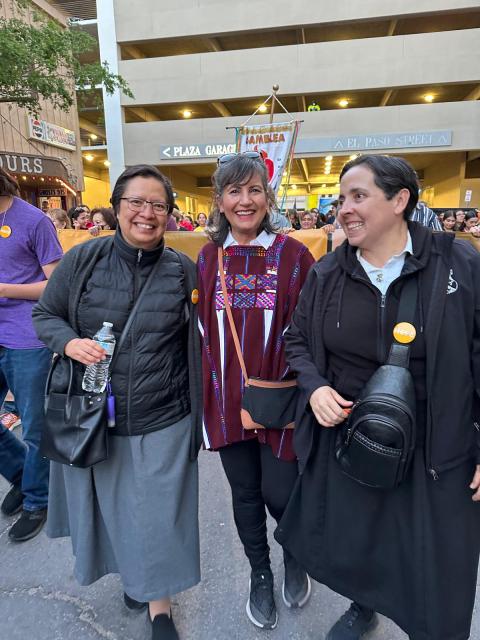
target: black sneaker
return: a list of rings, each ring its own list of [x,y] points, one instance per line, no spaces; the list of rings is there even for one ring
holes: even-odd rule
[[[256,570],[251,572],[250,587],[250,593],[246,608],[247,615],[252,623],[258,627],[265,629],[275,629],[278,619],[273,592],[273,576],[270,569]]]
[[[153,621],[151,621],[152,633],[152,640],[180,640],[172,618],[167,614],[156,615]]]
[[[2,513],[7,516],[11,516],[16,514],[20,512],[22,508],[23,502],[23,495],[20,487],[16,485],[12,485],[11,489],[9,491],[6,495],[0,507]]]
[[[285,558],[284,562],[285,570],[285,575],[282,590],[282,595],[285,605],[290,608],[300,608],[304,606],[310,598],[311,592],[311,582],[308,575],[293,557],[290,556]]]
[[[378,618],[376,613],[353,602],[350,607],[332,627],[326,636],[326,640],[360,640],[367,633],[375,628],[378,623]]]
[[[131,598],[125,591],[123,595],[125,605],[126,605],[128,609],[133,610],[137,610],[139,611],[144,609],[148,606],[148,602],[141,602]]]
[[[11,528],[8,534],[9,539],[16,542],[26,541],[36,536],[42,530],[47,518],[47,509],[45,508],[34,511],[29,511],[23,510],[20,517]]]

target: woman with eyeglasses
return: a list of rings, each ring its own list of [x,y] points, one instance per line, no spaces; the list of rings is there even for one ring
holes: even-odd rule
[[[226,313],[220,281],[218,249],[222,249],[228,300],[249,376],[275,381],[293,378],[284,357],[283,334],[289,324],[301,287],[314,260],[304,245],[293,239],[275,232],[269,217],[275,200],[269,186],[266,166],[258,153],[232,154],[221,157],[213,178],[214,200],[207,230],[211,242],[202,249],[198,259],[200,328],[203,339],[204,417],[204,442],[207,449],[218,451],[231,489],[235,524],[251,568],[247,616],[259,628],[272,629],[278,624],[267,535],[265,506],[277,521],[281,518],[297,476],[297,461],[292,448],[292,429],[247,430],[242,427],[240,410],[244,387],[240,365]],[[311,588],[309,577],[289,554],[284,553],[285,570],[282,593],[286,607],[302,607],[309,599]]]
[[[109,458],[85,470],[52,463],[47,530],[51,537],[71,536],[75,561],[75,577],[84,586],[109,573],[119,573],[123,584],[125,605],[131,609],[149,608],[152,640],[174,640],[179,637],[171,616],[171,597],[199,582],[198,497],[197,454],[201,439],[201,365],[196,308],[191,299],[195,283],[195,266],[188,258],[166,247],[164,241],[167,216],[174,203],[171,183],[153,166],[141,165],[128,168],[118,179],[111,198],[118,225],[116,234],[73,247],[61,262],[57,278],[49,285],[34,312],[34,323],[38,334],[53,351],[73,360],[75,370],[74,393],[80,394],[85,367],[105,359],[105,352],[92,338],[105,321],[111,322],[117,340],[142,289],[148,286],[148,294],[143,296],[131,329],[119,352],[110,379],[116,402],[114,428],[108,428]],[[66,381],[61,371],[53,379],[53,390],[65,391]]]

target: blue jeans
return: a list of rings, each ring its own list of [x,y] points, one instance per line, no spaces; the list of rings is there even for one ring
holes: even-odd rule
[[[13,484],[21,484],[24,501],[23,508],[28,511],[34,511],[48,507],[48,493],[49,461],[40,456],[39,445],[44,423],[44,388],[51,361],[51,352],[47,348],[31,349],[10,349],[0,346],[0,407],[9,389],[12,391],[22,422],[23,444],[15,435],[0,424],[0,474]]]

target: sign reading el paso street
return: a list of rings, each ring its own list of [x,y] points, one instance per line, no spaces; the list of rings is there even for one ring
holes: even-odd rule
[[[75,132],[55,124],[48,122],[44,120],[40,120],[32,116],[27,116],[29,135],[30,139],[40,140],[40,141],[50,145],[74,151],[76,148],[76,139]]]
[[[295,151],[297,155],[331,152],[343,152],[413,148],[443,147],[452,145],[452,131],[447,129],[442,131],[426,131],[387,133],[375,133],[362,135],[310,138],[298,138],[295,147]],[[160,149],[161,160],[178,159],[215,158],[223,154],[235,152],[236,144],[220,143],[204,144],[162,145]],[[252,144],[261,144],[267,142],[280,142],[279,134],[274,141],[272,133],[255,139],[255,135],[248,142]],[[263,140],[265,136],[269,140]]]

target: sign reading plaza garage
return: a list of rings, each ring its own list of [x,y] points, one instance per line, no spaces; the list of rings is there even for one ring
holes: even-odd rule
[[[360,135],[314,138],[298,138],[295,149],[296,154],[309,154],[331,152],[342,152],[395,149],[452,146],[452,131],[422,131],[420,132],[376,133]],[[236,144],[223,143],[180,145],[161,145],[160,150],[161,160],[177,159],[214,158],[224,154],[236,152]]]
[[[236,149],[236,145],[227,143],[218,143],[214,144],[175,145],[169,146],[162,145],[160,149],[162,159],[174,159],[210,157],[216,157],[228,153],[234,153]]]

